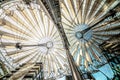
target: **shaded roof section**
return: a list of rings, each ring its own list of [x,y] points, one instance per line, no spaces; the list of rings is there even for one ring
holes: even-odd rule
[[[118,5],[119,7],[120,1],[118,0],[114,0],[110,1],[106,0],[69,0],[60,0],[61,16],[62,23],[70,45],[70,49],[71,53],[73,56],[75,61],[78,66],[84,66],[79,68],[85,71],[85,66],[87,71],[89,71],[89,66],[91,65],[97,68],[99,66],[100,68],[100,65],[107,63],[107,62],[104,56],[103,56],[101,48],[98,46],[101,44],[105,41],[111,38],[111,36],[118,35],[120,32],[120,30],[119,25],[120,27],[119,20],[119,11],[117,11]]]

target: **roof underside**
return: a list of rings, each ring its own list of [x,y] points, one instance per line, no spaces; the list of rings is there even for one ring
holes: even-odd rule
[[[0,14],[0,48],[1,52],[0,56],[3,61],[12,69],[16,68],[25,63],[29,63],[42,62],[44,65],[44,72],[45,78],[57,77],[62,74],[63,75],[70,74],[70,71],[66,54],[66,51],[64,46],[63,39],[58,29],[56,24],[58,22],[63,25],[63,27],[69,43],[70,44],[69,49],[73,57],[75,62],[78,67],[83,73],[87,71],[92,73],[98,70],[104,71],[105,68],[109,66],[110,65],[106,65],[106,67],[100,68],[101,67],[105,64],[107,64],[107,59],[103,56],[102,52],[103,52],[99,45],[100,45],[107,40],[111,39],[111,37],[120,34],[120,11],[118,6],[120,2],[119,0],[62,0],[58,1],[60,10],[61,11],[55,10],[59,12],[59,17],[58,15],[52,16],[54,11],[50,9],[45,7],[43,3],[41,1],[37,2],[33,1],[29,5],[22,1],[13,0],[8,2],[1,5]],[[111,72],[111,75],[107,74],[109,78],[113,78],[113,72]],[[61,19],[57,20],[55,18],[56,16]],[[48,0],[48,5],[50,4]],[[97,73],[100,74],[101,76],[101,73]],[[109,70],[111,70],[110,67]],[[48,13],[51,12],[50,14]],[[97,74],[92,74],[95,75]]]

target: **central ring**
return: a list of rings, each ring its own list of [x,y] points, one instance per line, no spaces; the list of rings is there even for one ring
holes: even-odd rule
[[[74,34],[76,38],[80,41],[81,40],[87,40],[87,41],[91,39],[92,37],[92,35],[93,31],[91,30],[89,30],[83,34],[82,31],[83,31],[89,27],[87,24],[78,24],[80,25],[76,25],[76,27],[74,29],[75,34]]]
[[[39,50],[43,53],[47,53],[48,52],[48,53],[52,52],[54,50],[53,45],[54,47],[54,42],[52,38],[48,37],[43,37],[45,38],[40,39],[39,44],[45,43],[45,46],[39,47]],[[49,52],[48,51],[49,50]]]
[[[82,37],[82,35],[79,31],[75,33],[75,36],[77,39],[81,39]]]
[[[53,42],[52,41],[48,41],[46,45],[47,48],[52,48],[53,46]]]

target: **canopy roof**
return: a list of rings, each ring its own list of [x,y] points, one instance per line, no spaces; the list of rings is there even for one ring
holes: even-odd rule
[[[45,78],[48,78],[62,76],[68,74],[70,74],[70,71],[66,54],[66,51],[64,47],[63,41],[54,22],[51,17],[42,3],[39,5],[34,2],[30,3],[30,5],[26,5],[23,1],[17,0],[12,0],[1,5],[0,14],[0,49],[2,53],[0,55],[1,59],[4,60],[5,63],[11,70],[16,68],[25,63],[27,63],[42,62],[44,67],[44,72]],[[118,17],[120,13],[116,13],[115,10],[116,7],[120,2],[119,0],[114,0],[108,1],[110,0],[60,0],[60,5],[61,15],[62,24],[70,44],[70,51],[78,67],[83,73],[87,71],[93,73],[95,72],[93,71],[99,70],[104,71],[105,67],[104,66],[102,70],[100,67],[101,67],[108,62],[102,53],[102,49],[98,46],[101,44],[105,41],[111,38],[111,36],[115,35],[120,34],[120,25]],[[113,72],[111,72],[112,76],[111,79],[113,76]],[[98,72],[98,74],[102,74],[100,73]],[[110,67],[109,70],[111,70]],[[108,64],[107,67],[109,66]],[[97,74],[92,74],[95,75]]]
[[[62,73],[63,75],[63,73],[67,74],[69,72],[67,72],[69,68],[68,63],[66,56],[65,49],[64,49],[62,41],[58,31],[57,31],[56,27],[53,22],[48,15],[44,10],[43,6],[33,3],[31,3],[31,6],[29,6],[20,1],[11,1],[13,2],[6,3],[1,6],[3,7],[1,10],[1,23],[2,23],[0,27],[1,41],[0,40],[1,51],[3,55],[7,58],[7,63],[11,64],[9,65],[12,70],[13,66],[15,68],[20,66],[18,65],[21,65],[25,63],[29,63],[42,62],[44,67],[44,72],[45,78],[48,78],[58,76]]]

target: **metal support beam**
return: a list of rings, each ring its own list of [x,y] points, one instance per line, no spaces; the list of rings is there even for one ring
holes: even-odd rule
[[[77,68],[73,59],[72,54],[71,56],[69,50],[66,50],[66,52],[69,63],[71,69],[73,80],[84,80],[80,74],[80,73]]]

